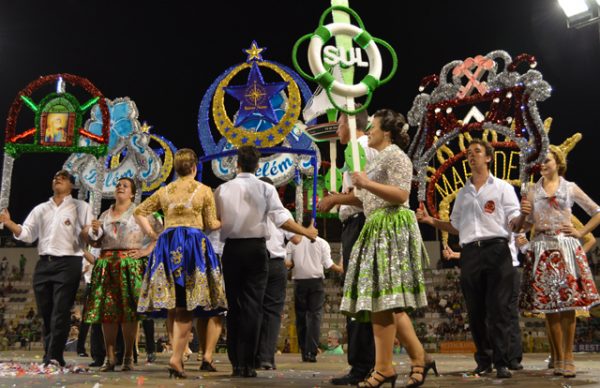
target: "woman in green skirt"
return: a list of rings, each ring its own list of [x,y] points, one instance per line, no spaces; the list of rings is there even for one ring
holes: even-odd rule
[[[352,250],[345,281],[340,311],[359,320],[372,322],[376,352],[375,366],[371,375],[358,386],[377,387],[387,382],[395,384],[397,375],[392,364],[394,339],[396,335],[408,352],[412,364],[410,376],[406,386],[415,387],[423,384],[428,370],[435,365],[433,361],[426,362],[424,349],[417,337],[407,311],[427,306],[422,260],[427,258],[415,215],[408,205],[413,170],[411,161],[403,150],[407,148],[410,140],[407,131],[408,126],[403,116],[391,110],[385,109],[376,112],[369,133],[368,146],[379,151],[378,155],[366,168],[366,172],[354,172],[352,177],[356,205],[362,205],[367,218],[361,233]]]
[[[125,344],[124,358],[122,371],[133,371],[133,349],[137,335],[138,323],[137,303],[147,258],[155,244],[154,240],[148,241],[132,214],[136,206],[133,202],[136,191],[135,182],[129,178],[120,178],[115,189],[115,203],[88,227],[88,236],[101,247],[101,253],[92,271],[91,288],[84,314],[84,320],[89,323],[101,323],[103,331],[107,357],[105,364],[100,368],[100,372],[115,371],[115,348],[119,325],[121,325]]]

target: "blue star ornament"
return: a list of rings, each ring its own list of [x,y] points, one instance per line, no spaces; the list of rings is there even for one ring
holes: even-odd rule
[[[240,101],[240,105],[235,123],[233,124],[237,127],[251,119],[255,119],[259,116],[272,123],[277,125],[278,119],[271,101],[271,97],[284,89],[288,84],[288,82],[282,82],[266,83],[256,62],[253,62],[247,82],[245,85],[228,86],[224,88],[225,92]]]

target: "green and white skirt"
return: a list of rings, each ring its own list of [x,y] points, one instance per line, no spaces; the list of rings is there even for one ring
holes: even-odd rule
[[[369,322],[371,313],[392,310],[409,310],[427,306],[426,291],[423,273],[423,261],[428,259],[414,212],[404,207],[390,207],[379,209],[370,214],[353,248],[346,273],[343,295],[340,309],[345,315],[354,316],[358,321]]]

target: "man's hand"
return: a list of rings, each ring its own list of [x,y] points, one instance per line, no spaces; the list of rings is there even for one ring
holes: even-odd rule
[[[330,193],[330,194],[322,198],[317,204],[317,210],[322,213],[325,213],[330,211],[336,204],[334,200],[334,196],[339,194],[334,193]]]
[[[139,259],[145,257],[147,257],[149,253],[144,249],[130,249],[128,252],[128,256],[135,259]]]
[[[0,223],[6,223],[11,221],[10,214],[8,210],[8,209],[4,208],[0,213]]]
[[[416,212],[416,217],[418,222],[426,224],[433,225],[433,217],[430,216],[426,208],[422,202],[421,202]]]
[[[532,208],[530,201],[525,198],[522,198],[521,203],[521,214],[526,216],[527,215],[531,214]]]
[[[315,241],[317,236],[318,236],[318,231],[312,224],[304,229],[306,229],[306,234],[305,236],[314,242]]]
[[[101,226],[102,225],[100,221],[96,219],[94,219],[91,224],[92,228],[92,232],[96,235],[98,235],[99,230]]]

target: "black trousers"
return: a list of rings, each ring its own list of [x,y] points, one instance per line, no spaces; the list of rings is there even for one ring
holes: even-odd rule
[[[257,354],[256,358],[258,363],[263,362],[267,362],[275,365],[274,359],[274,355],[277,349],[277,344],[281,323],[281,316],[285,303],[287,279],[287,269],[285,265],[284,258],[270,258],[268,262],[268,278],[262,305],[262,320]]]
[[[322,278],[316,278],[314,279],[298,279],[294,280],[295,286],[295,303],[296,323],[299,345],[302,355],[312,354],[316,356],[319,343],[321,322],[322,318],[325,293],[324,292],[324,282]]]
[[[93,360],[103,363],[106,355],[105,350],[101,323],[91,324],[83,321],[80,326],[79,334],[77,342],[77,354],[85,353],[85,344],[87,335],[91,327],[90,342],[90,354]],[[85,295],[85,301],[87,302],[91,289],[91,285],[87,283]]]
[[[511,305],[511,299],[513,292],[514,270],[512,263],[510,251],[507,242],[499,242],[479,247],[472,245],[465,246],[461,254],[461,272],[460,283],[465,298],[471,331],[476,348],[475,359],[479,366],[489,366],[493,362],[496,367],[508,366],[509,362],[510,335],[512,310]]]
[[[255,356],[257,351],[260,328],[262,320],[262,305],[268,277],[268,254],[264,238],[252,238],[250,239],[227,239],[223,249],[222,262],[228,308],[227,320],[227,339],[228,357],[233,367],[246,368],[254,368]]]
[[[82,256],[70,256],[56,257],[43,255],[39,258],[34,271],[33,284],[37,307],[43,321],[45,361],[52,359],[62,360],[66,342],[70,330],[71,316],[70,312],[74,303],[81,276],[82,266]]]
[[[351,367],[350,373],[361,378],[366,376],[375,365],[375,351],[373,331],[371,323],[361,323],[351,318],[347,318],[346,327],[348,339],[347,355],[348,359],[348,363]],[[346,220],[343,224],[342,235],[341,237],[344,269],[347,269],[352,248],[360,233],[365,222],[365,218],[364,213],[359,213]]]
[[[512,291],[510,303],[511,310],[510,325],[510,342],[508,354],[508,358],[509,362],[522,362],[522,341],[521,330],[519,324],[519,316],[520,316],[518,304],[522,273],[516,268],[514,268],[512,287]]]

